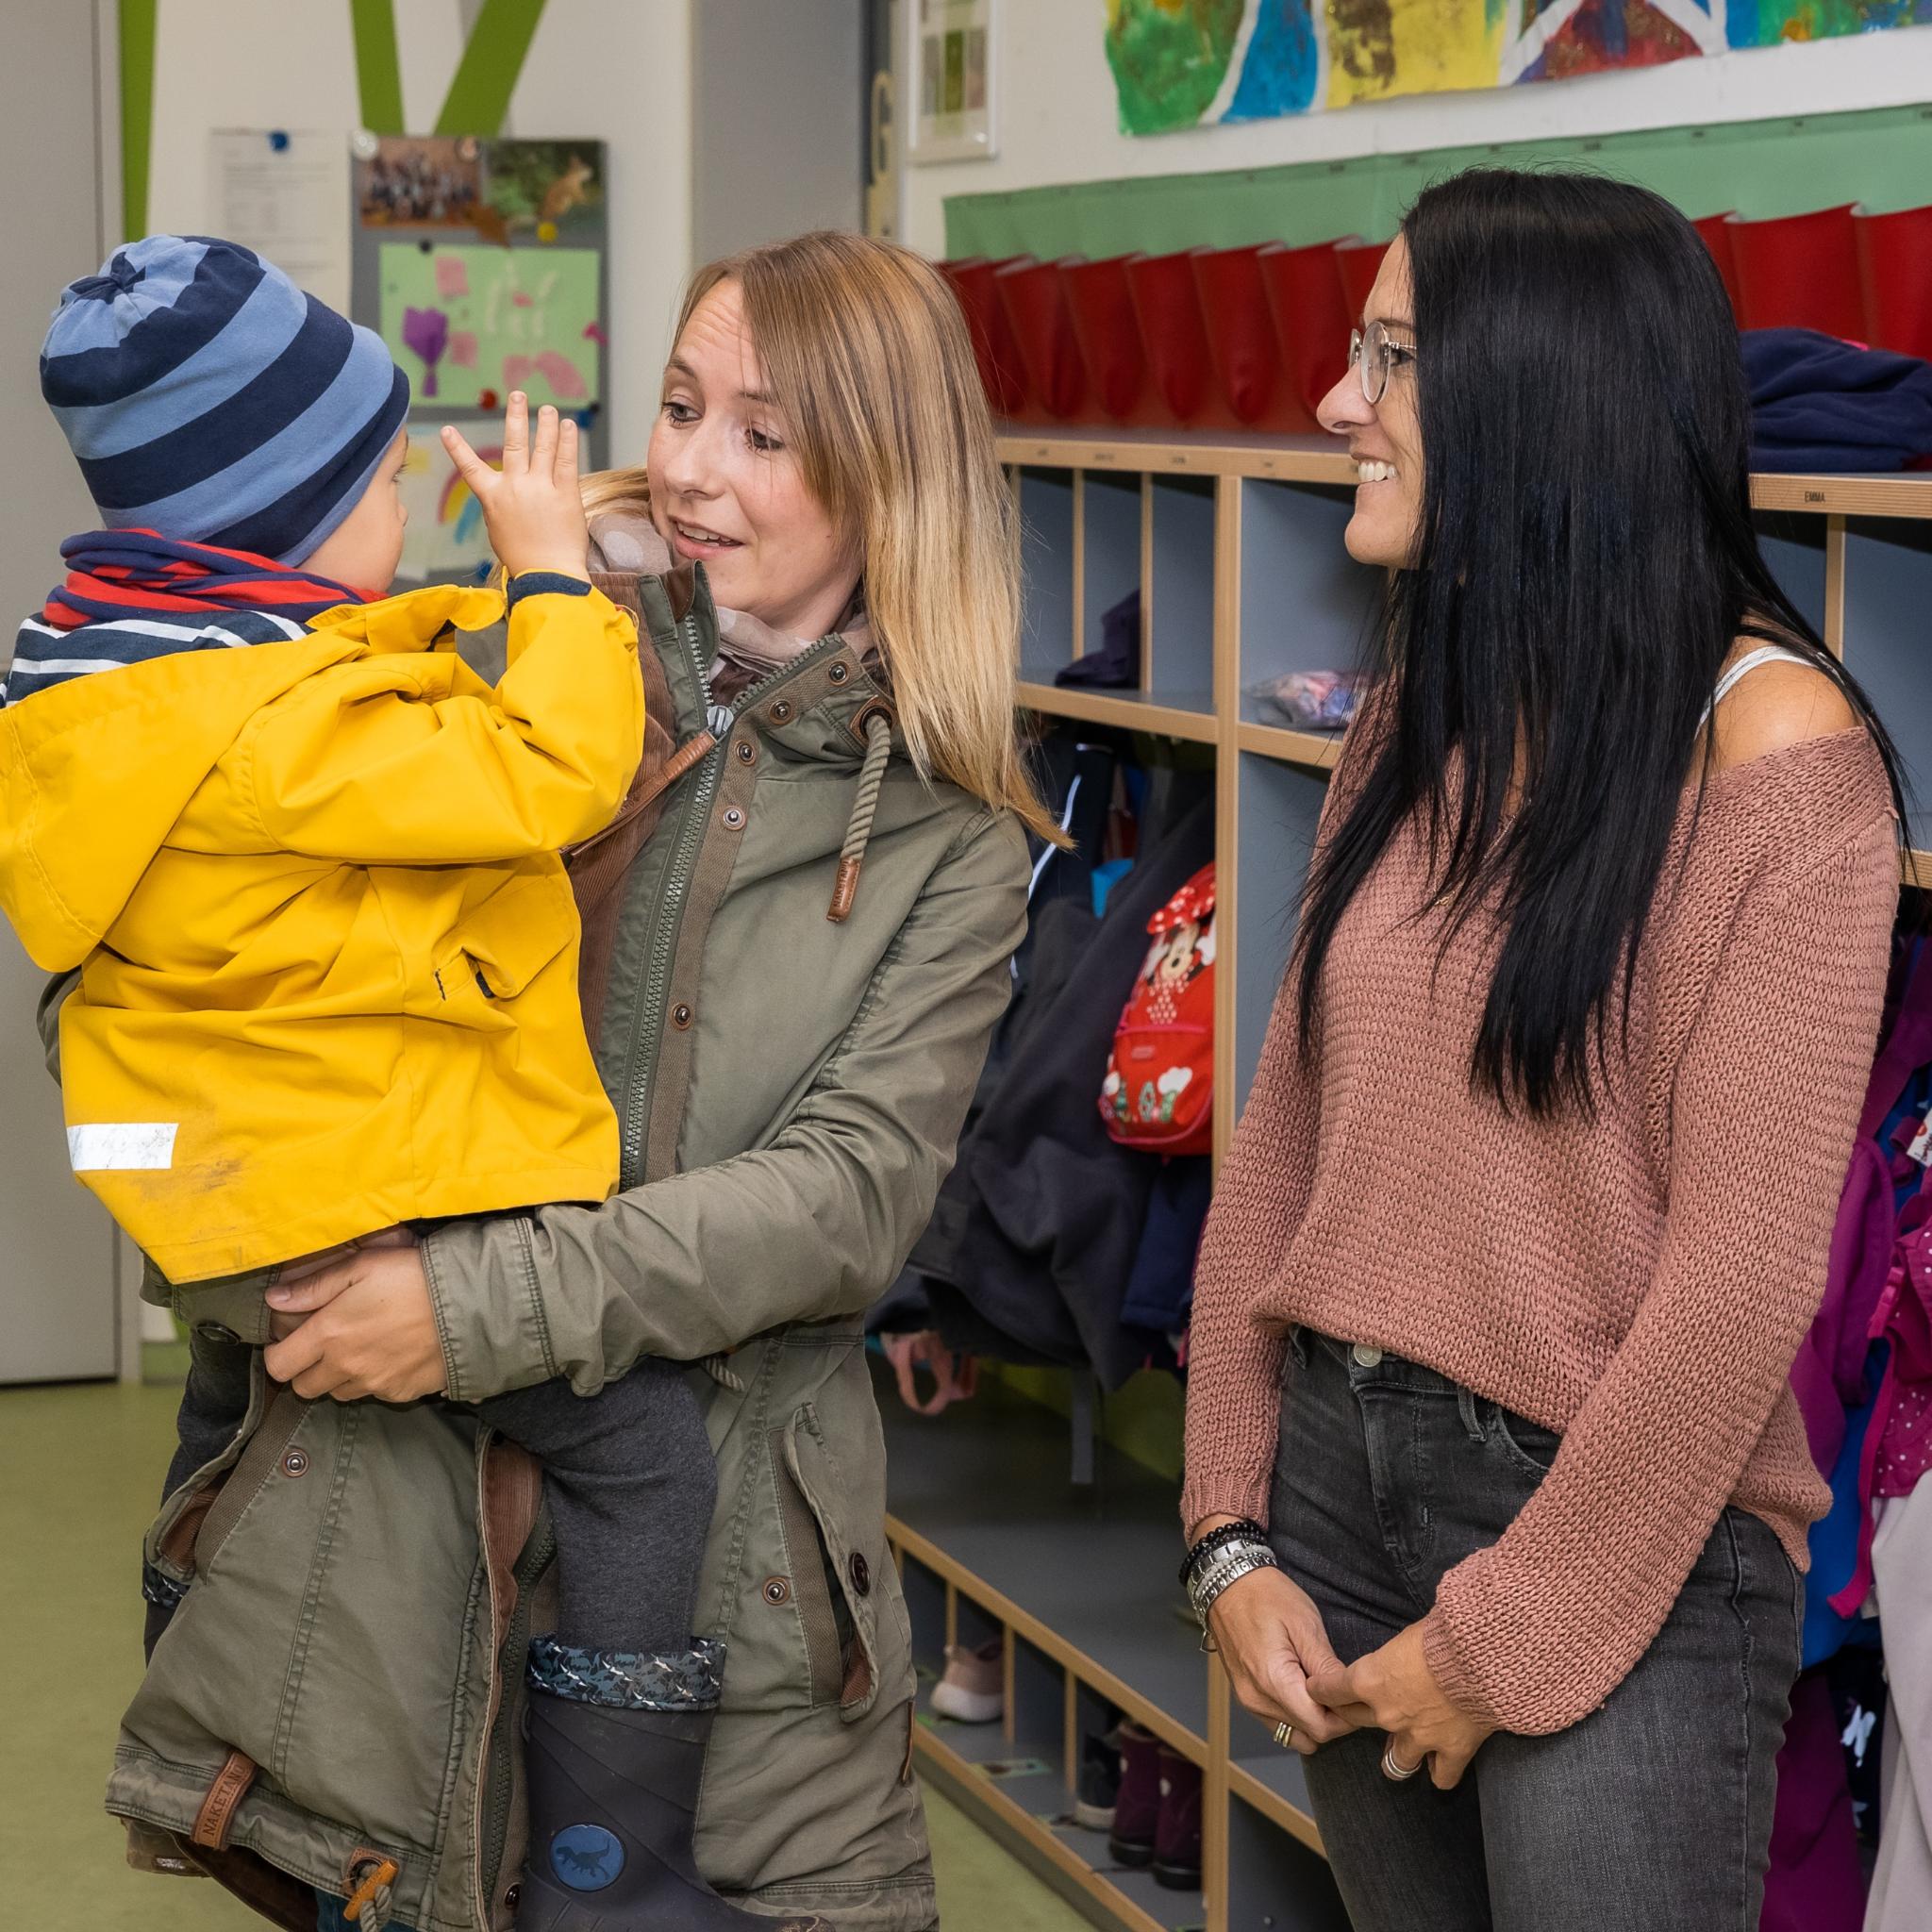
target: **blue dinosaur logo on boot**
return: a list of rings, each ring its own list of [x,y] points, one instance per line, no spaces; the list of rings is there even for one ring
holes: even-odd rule
[[[613,1883],[625,1868],[625,1853],[621,1842],[612,1832],[596,1824],[582,1824],[566,1826],[553,1837],[549,1856],[554,1873],[565,1886],[579,1891],[599,1891]]]

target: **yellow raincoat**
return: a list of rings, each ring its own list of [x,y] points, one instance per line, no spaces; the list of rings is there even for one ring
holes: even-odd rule
[[[400,1222],[607,1196],[618,1176],[618,1130],[587,1044],[576,995],[578,921],[558,849],[601,829],[624,799],[641,755],[644,711],[634,621],[602,595],[531,594],[511,611],[507,675],[491,689],[448,648],[450,627],[482,628],[503,614],[495,591],[437,587],[325,614],[301,640],[174,655],[71,680],[0,711],[0,907],[41,968],[83,973],[60,1017],[63,1091],[74,1168],[173,1282],[210,1278],[289,1259]]]

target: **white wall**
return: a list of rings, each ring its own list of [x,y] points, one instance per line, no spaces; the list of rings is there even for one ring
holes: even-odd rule
[[[858,0],[709,0],[694,15],[692,147],[694,253],[706,261],[758,243],[821,228],[852,228],[860,223],[862,11]]]
[[[698,0],[548,0],[513,95],[506,133],[530,138],[587,136],[606,142],[610,200],[610,331],[618,366],[611,384],[611,448],[620,461],[643,449],[657,400],[658,373],[678,291],[691,265],[691,8]],[[334,131],[346,142],[360,123],[349,8],[339,0],[163,0],[158,10],[148,228],[199,233],[208,227],[207,135],[219,125]],[[408,0],[395,8],[406,116],[410,132],[432,128],[463,48],[461,0]]]
[[[692,256],[691,12],[703,0],[549,0],[512,99],[507,132],[525,139],[589,135],[605,141],[612,217],[609,238],[610,332],[613,357],[610,450],[614,462],[641,462],[658,401],[661,370]],[[432,124],[441,92],[424,123]],[[411,10],[429,0],[408,0]]]
[[[9,456],[0,484],[0,665],[11,658],[14,626],[61,576],[58,542],[95,521],[77,469],[40,393],[36,358],[59,289],[96,267],[105,253],[98,177],[106,163],[95,138],[100,54],[92,7],[39,8],[9,23],[7,65],[0,72],[0,152],[9,179],[31,186],[8,214],[8,273],[0,286],[0,436]],[[46,1075],[33,1013],[44,978],[0,919],[0,1383],[138,1374],[138,1320],[126,1320],[118,1303],[114,1232],[95,1200],[73,1177],[67,1162],[58,1091]]]
[[[1470,93],[1409,96],[1373,106],[1131,139],[1119,133],[1115,92],[1104,47],[1104,9],[1099,0],[1008,0],[1001,12],[996,65],[999,153],[990,161],[905,167],[905,239],[930,255],[944,253],[944,197],[1093,179],[1253,168],[1442,146],[1550,138],[1912,104],[1932,98],[1932,28],[1919,28],[1681,61],[1660,68]],[[911,75],[902,54],[898,88],[902,125],[910,117]]]

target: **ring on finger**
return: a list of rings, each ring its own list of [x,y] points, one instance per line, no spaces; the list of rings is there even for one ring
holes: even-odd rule
[[[1275,1726],[1273,1734],[1274,1742],[1284,1750],[1292,1748],[1295,1727],[1291,1723],[1282,1722]]]
[[[1422,1769],[1424,1760],[1408,1765],[1402,1764],[1395,1755],[1394,1742],[1391,1737],[1386,1744],[1381,1762],[1383,1775],[1392,1781],[1403,1781],[1412,1777]]]

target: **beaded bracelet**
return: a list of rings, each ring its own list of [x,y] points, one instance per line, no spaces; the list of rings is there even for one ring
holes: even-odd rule
[[[1230,1542],[1248,1540],[1265,1542],[1267,1533],[1263,1526],[1250,1519],[1241,1519],[1223,1524],[1205,1535],[1189,1548],[1179,1572],[1179,1580],[1185,1585],[1191,1576],[1207,1559],[1211,1553]]]

